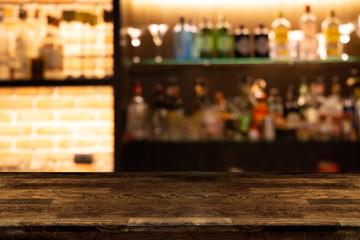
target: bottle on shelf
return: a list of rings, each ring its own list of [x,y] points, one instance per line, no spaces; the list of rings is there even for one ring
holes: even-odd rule
[[[126,122],[125,133],[125,140],[146,140],[150,138],[150,126],[151,128],[150,119],[150,113],[148,104],[144,100],[142,96],[142,88],[139,82],[135,82],[133,86],[133,96],[130,103],[127,108]]]
[[[217,58],[228,58],[232,57],[233,47],[232,27],[230,23],[228,22],[227,21],[225,16],[220,14],[218,22],[216,25],[216,46]]]
[[[284,115],[286,120],[286,124],[287,128],[291,129],[295,129],[298,128],[300,121],[299,109],[298,104],[295,97],[295,90],[294,86],[290,84],[287,89],[285,106],[284,107]]]
[[[307,60],[312,60],[317,58],[318,56],[317,51],[318,47],[317,32],[317,19],[315,15],[311,13],[311,7],[307,4],[305,8],[305,13],[301,15],[300,22],[300,28],[303,34],[303,38],[300,42],[300,59]]]
[[[16,47],[15,48],[14,71],[14,79],[17,80],[29,80],[30,78],[30,61],[28,56],[29,46],[29,41],[32,40],[28,38],[28,30],[26,21],[27,17],[27,11],[20,7],[19,12],[19,21],[16,33],[15,42]]]
[[[255,57],[264,58],[268,58],[269,56],[269,41],[268,30],[263,24],[259,24],[259,28],[258,26],[255,30],[255,39],[254,37],[255,44],[254,49],[255,47]]]
[[[199,32],[198,36],[199,46],[199,50],[200,58],[210,58],[214,57],[215,51],[215,33],[213,25],[209,20],[207,17],[204,17],[203,21],[199,26]]]
[[[191,55],[191,42],[192,34],[190,31],[190,27],[186,22],[185,24],[185,19],[184,17],[180,17],[179,21],[175,26],[173,30],[173,37],[174,41],[173,45],[174,57],[175,59],[180,60],[189,59]]]
[[[284,17],[283,16],[282,12],[279,12],[277,17],[272,23],[272,29],[274,33],[274,37],[273,41],[271,45],[271,57],[274,59],[288,59],[289,55],[289,46],[288,33],[291,28],[291,23]]]
[[[333,9],[330,13],[330,16],[329,16],[323,21],[321,25],[322,31],[325,37],[326,51],[327,56],[330,57],[337,57],[341,56],[343,48],[343,47],[340,41],[340,37],[339,26],[341,22],[340,21],[335,15],[335,11]]]
[[[275,118],[273,119],[282,119],[284,115],[284,111],[282,99],[278,88],[270,88],[269,91],[269,96],[267,100],[267,102],[269,110],[269,114]]]
[[[166,89],[165,106],[167,111],[167,115],[165,121],[165,131],[166,139],[170,141],[179,141],[183,139],[183,128],[184,112],[183,101],[180,94],[180,88],[179,83],[177,78],[169,78],[168,83]]]
[[[1,6],[0,9],[0,80],[10,80],[10,65],[9,63],[10,59],[10,55],[8,47],[9,41],[6,29],[5,30],[4,19],[4,10]]]
[[[234,37],[235,43],[235,57],[238,58],[246,58],[250,57],[250,37],[248,28],[246,28],[242,23],[239,28],[238,28],[234,31],[235,35]]]
[[[195,98],[193,102],[193,112],[190,123],[188,128],[189,132],[188,137],[191,140],[198,140],[202,138],[204,138],[205,134],[203,126],[204,124],[204,118],[203,120],[205,110],[210,107],[210,102],[208,96],[208,81],[206,78],[200,77],[196,79],[195,89],[194,87],[195,93]]]
[[[193,59],[198,59],[199,57],[199,44],[198,37],[199,31],[196,25],[194,24],[193,19],[190,18],[189,21],[190,40],[190,58]]]
[[[40,57],[44,64],[44,75],[45,79],[64,79],[63,72],[63,46],[59,32],[59,20],[53,17],[49,16],[47,18],[48,22],[46,35],[44,39],[42,47],[40,49]]]
[[[167,115],[167,111],[165,107],[165,99],[164,88],[162,84],[157,84],[153,87],[152,92],[152,111],[153,139],[156,140],[164,140],[165,130],[165,120]]]
[[[253,132],[256,128],[259,132],[260,140],[262,136],[263,137],[264,129],[264,122],[265,118],[269,116],[269,110],[267,102],[267,95],[265,92],[266,83],[265,80],[261,79],[256,79],[255,81],[254,79],[253,90],[253,94],[256,100],[252,114],[252,130]]]
[[[239,85],[239,88],[240,92],[238,101],[236,103],[238,108],[239,114],[238,121],[238,125],[237,129],[241,136],[241,139],[247,139],[249,130],[252,120],[252,116],[253,106],[250,99],[250,93],[252,81],[253,80],[249,77],[244,77]]]

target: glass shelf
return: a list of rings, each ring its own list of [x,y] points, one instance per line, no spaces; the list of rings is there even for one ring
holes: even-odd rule
[[[310,64],[317,63],[315,64],[330,63],[353,63],[360,62],[360,56],[351,56],[345,61],[340,58],[329,58],[325,60],[318,59],[316,60],[275,60],[268,58],[237,58],[215,59],[217,58],[211,59],[203,59],[187,60],[165,59],[159,63],[152,59],[143,59],[138,63],[134,63],[130,60],[126,60],[125,63],[128,66],[144,66],[149,65],[166,66],[177,65],[181,66],[182,65],[196,65],[200,66],[223,65],[245,65],[268,64],[287,64],[291,65],[296,64]]]

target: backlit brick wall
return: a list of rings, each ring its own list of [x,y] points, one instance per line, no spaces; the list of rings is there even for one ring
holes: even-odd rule
[[[114,126],[113,93],[112,87],[106,86],[64,86],[59,87],[14,87],[0,88],[0,171],[113,171],[114,167]],[[92,164],[77,164],[74,160],[76,154],[91,154],[93,159]]]

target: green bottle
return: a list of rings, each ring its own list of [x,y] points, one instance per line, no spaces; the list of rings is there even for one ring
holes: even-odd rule
[[[203,23],[200,24],[199,27],[198,41],[199,47],[199,52],[200,58],[210,58],[214,57],[215,51],[215,33],[213,25],[208,19],[207,17],[204,17]]]
[[[216,25],[216,47],[217,57],[220,58],[230,58],[233,51],[233,47],[232,26],[226,20],[225,16],[221,15],[219,17],[219,21]]]

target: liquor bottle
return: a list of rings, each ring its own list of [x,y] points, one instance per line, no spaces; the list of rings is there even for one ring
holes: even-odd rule
[[[207,93],[208,93],[207,80],[207,79],[201,77],[196,80],[196,84],[194,89],[195,91],[195,97],[193,105],[193,109],[194,113],[200,112],[206,107],[209,105],[209,101]]]
[[[139,82],[135,82],[133,86],[133,96],[130,103],[127,108],[126,116],[125,139],[128,140],[144,140],[149,139],[150,135],[150,128],[149,109],[148,104],[144,100],[142,96],[142,88]]]
[[[309,87],[307,83],[307,78],[302,76],[299,88],[299,94],[297,102],[298,107],[300,116],[304,119],[305,118],[304,113],[309,103],[310,99]]]
[[[64,78],[63,71],[63,45],[59,33],[59,20],[55,18],[49,16],[47,17],[48,21],[47,32],[41,48],[40,49],[40,56],[44,62],[44,77],[47,79],[60,79]]]
[[[263,118],[269,115],[269,110],[267,102],[267,95],[264,90],[265,90],[266,84],[265,80],[261,79],[255,79],[253,86],[254,96],[256,99],[256,103],[254,106],[254,108],[252,116],[253,124],[258,127],[261,128],[263,125]]]
[[[235,30],[235,57],[240,58],[245,58],[250,57],[250,38],[249,31],[242,23],[239,28]]]
[[[8,46],[9,42],[7,32],[4,25],[4,9],[0,7],[0,80],[10,80],[10,66],[9,64],[10,58]]]
[[[180,60],[189,59],[191,54],[191,34],[189,25],[186,23],[184,17],[180,17],[179,22],[180,23],[176,24],[173,30],[173,36],[174,42],[173,46],[174,56],[175,59]]]
[[[232,29],[231,31],[232,26],[226,21],[226,17],[220,14],[218,23],[216,25],[216,46],[217,58],[227,58],[231,57],[233,50],[233,46]]]
[[[285,18],[284,18],[282,12],[278,13],[278,17],[272,22],[272,28],[274,32],[274,42],[272,43],[271,56],[272,58],[277,59],[287,59],[289,56],[289,48],[288,37],[288,33],[291,27],[291,23]]]
[[[339,29],[340,21],[335,15],[335,11],[332,10],[329,17],[328,17],[323,21],[321,25],[323,34],[325,35],[326,45],[326,50],[327,56],[334,57],[336,57],[341,56],[342,52],[342,45],[340,41],[340,34]]]
[[[289,129],[294,129],[298,127],[300,120],[300,118],[298,104],[295,97],[295,89],[293,85],[289,85],[287,89],[285,106],[284,108],[284,112],[286,120],[286,124]]]
[[[203,21],[204,22],[199,25],[199,37],[198,35],[199,43],[199,50],[200,58],[210,58],[214,57],[215,49],[215,33],[213,25],[208,19],[207,17],[204,17]]]
[[[114,24],[113,23],[113,11],[111,10],[103,10],[103,21],[104,27],[105,41],[103,42],[105,49],[104,53],[102,56],[104,62],[103,66],[101,63],[99,66],[100,69],[104,69],[106,78],[107,77],[109,77],[113,75],[114,64],[113,60],[113,56],[114,50],[113,51],[114,46],[113,41],[113,32],[114,34],[113,28]]]
[[[262,24],[260,24],[258,28],[255,29],[255,57],[259,57],[268,58],[269,56],[269,44],[268,29]]]
[[[194,23],[192,19],[189,19],[189,23],[190,39],[190,57],[191,59],[195,59],[199,58],[199,46],[198,35],[199,31],[195,24]]]
[[[152,118],[153,132],[153,136],[154,140],[164,140],[165,125],[165,119],[167,115],[167,111],[165,107],[165,100],[164,89],[162,84],[157,84],[153,87],[152,94]]]
[[[267,102],[269,110],[269,114],[275,118],[275,119],[279,119],[283,118],[284,114],[283,102],[279,94],[279,89],[277,88],[270,88],[269,92],[269,96]]]
[[[242,139],[246,139],[248,135],[249,130],[252,120],[252,116],[253,106],[250,100],[250,92],[252,79],[249,77],[244,77],[239,85],[240,94],[238,103],[239,115],[238,131],[239,131],[242,137]]]
[[[305,9],[305,13],[301,15],[300,22],[300,28],[303,33],[304,38],[303,39],[300,43],[300,59],[309,59],[311,60],[317,58],[318,54],[317,53],[318,44],[317,35],[317,19],[315,15],[311,13],[311,9],[309,5],[306,5]]]
[[[27,13],[24,9],[20,8],[19,11],[19,20],[18,27],[16,35],[15,60],[14,58],[15,63],[14,70],[14,79],[29,80],[30,78],[30,60],[28,56],[29,43],[28,42],[28,41],[32,40],[28,38],[27,29],[26,19],[27,17]]]
[[[167,111],[167,116],[165,122],[165,130],[166,128],[165,135],[167,140],[174,141],[178,141],[183,138],[182,125],[184,117],[183,101],[180,95],[180,87],[177,78],[169,78],[168,83],[166,89],[165,106]]]
[[[195,93],[195,98],[193,104],[193,113],[189,126],[189,139],[194,140],[198,140],[206,137],[204,124],[205,123],[204,118],[204,113],[210,106],[210,102],[207,95],[208,91],[208,81],[206,78],[200,77],[196,79],[195,89],[194,87]]]

